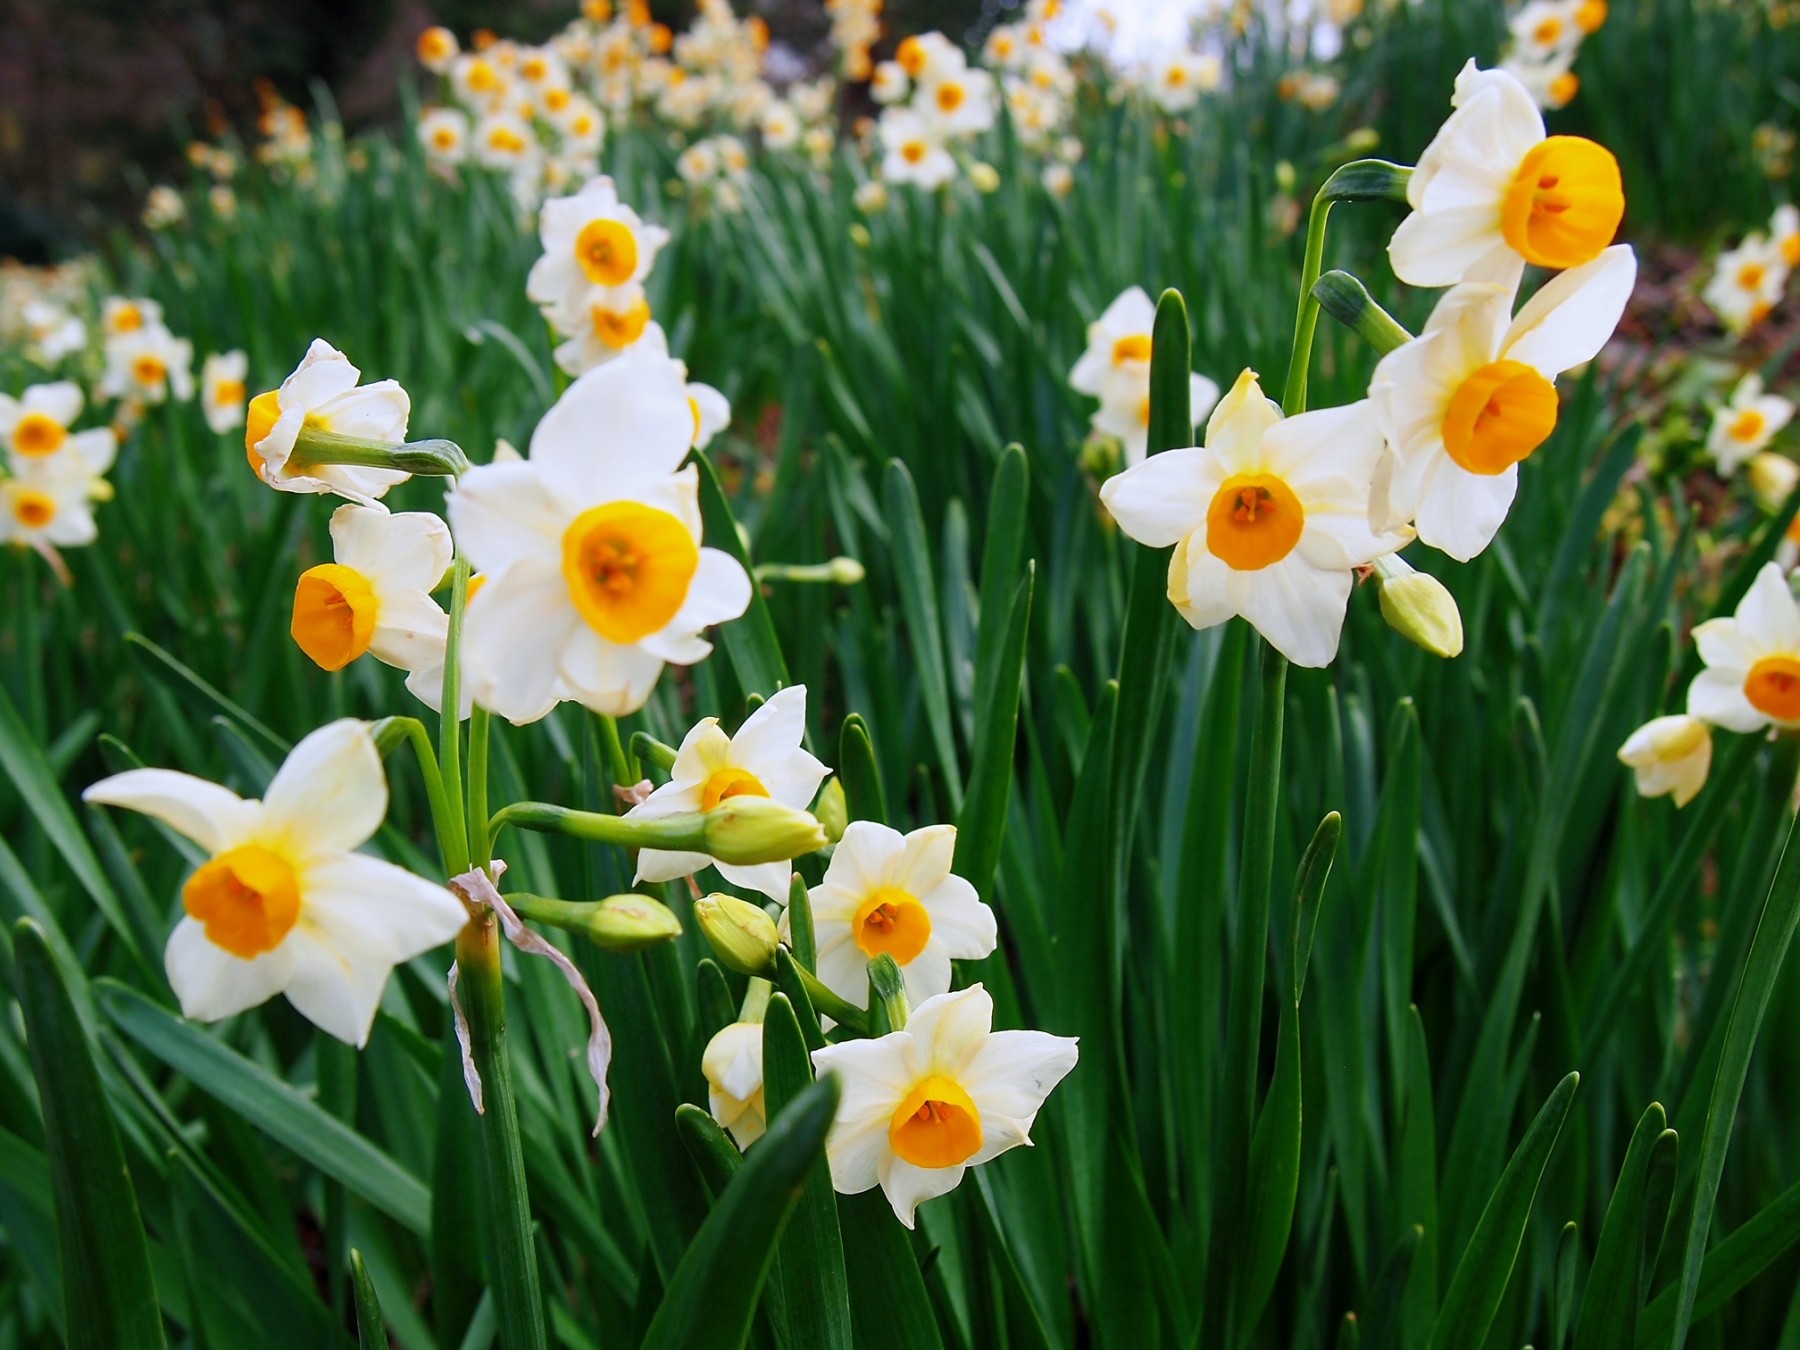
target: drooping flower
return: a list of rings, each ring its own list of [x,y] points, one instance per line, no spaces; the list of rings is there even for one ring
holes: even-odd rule
[[[1390,450],[1377,477],[1373,505],[1375,525],[1390,530],[1414,521],[1420,540],[1464,562],[1485,549],[1505,519],[1517,491],[1518,467],[1554,432],[1560,407],[1554,381],[1560,373],[1593,359],[1615,330],[1636,278],[1636,260],[1631,248],[1621,245],[1552,279],[1514,316],[1515,283],[1485,279],[1507,269],[1491,260],[1441,298],[1421,336],[1384,356],[1370,385],[1371,401]]]
[[[709,1111],[722,1129],[728,1130],[741,1150],[748,1147],[765,1134],[766,1126],[763,1062],[763,1024],[736,1021],[722,1028],[709,1042],[702,1056],[702,1072],[709,1085]]]
[[[441,664],[448,618],[429,593],[442,581],[454,557],[449,529],[439,517],[421,512],[390,514],[383,506],[348,503],[334,511],[330,524],[335,561],[308,568],[297,581],[290,632],[304,653],[325,671],[338,671],[368,651],[382,662],[409,672],[436,659]]]
[[[749,576],[731,555],[702,546],[696,471],[677,470],[694,440],[694,420],[684,383],[672,361],[631,355],[581,375],[538,425],[525,462],[485,465],[464,475],[449,498],[450,520],[459,548],[489,580],[465,630],[466,664],[477,703],[518,722],[540,716],[552,694],[564,690],[593,710],[619,716],[636,710],[648,698],[665,662],[693,664],[711,652],[699,630],[742,615],[751,597]]]
[[[669,780],[626,814],[630,820],[710,810],[731,797],[761,795],[803,811],[810,806],[829,770],[804,748],[806,689],[794,685],[775,694],[747,718],[734,736],[723,732],[716,717],[705,718],[690,730],[680,747]],[[794,869],[786,861],[734,866],[703,854],[644,849],[638,853],[637,881],[662,881],[688,876],[711,864],[733,884],[758,891],[785,903]]]
[[[961,992],[940,994],[915,1006],[904,1029],[875,1039],[851,1040],[812,1052],[817,1074],[836,1073],[841,1081],[841,1098],[825,1147],[835,1190],[854,1195],[880,1185],[901,1223],[912,1229],[917,1205],[955,1189],[967,1171],[1015,1147],[1030,1144],[1030,1130],[1050,1091],[1074,1068],[1078,1058],[1078,1040],[1035,1031],[992,1031],[993,1000],[979,983]]]
[[[0,443],[8,453],[8,461],[14,472],[27,472],[33,465],[48,470],[53,464],[60,475],[77,463],[85,469],[88,479],[97,479],[109,470],[117,454],[117,438],[109,427],[75,431],[71,427],[80,415],[84,401],[80,387],[73,382],[63,381],[28,387],[20,399],[0,393]]]
[[[1706,448],[1721,476],[1729,477],[1749,458],[1765,448],[1793,417],[1795,408],[1791,400],[1765,392],[1759,375],[1749,374],[1740,381],[1727,404],[1715,410]]]
[[[527,296],[544,309],[563,332],[574,334],[589,320],[589,307],[598,301],[618,310],[632,302],[627,289],[643,281],[669,234],[661,227],[645,224],[631,207],[620,201],[612,180],[602,175],[587,184],[579,193],[545,202],[540,216],[540,238],[545,251],[532,268],[527,281]]]
[[[1397,230],[1389,246],[1390,260],[1399,279],[1416,286],[1453,286],[1491,255],[1499,255],[1516,275],[1526,262],[1561,270],[1592,261],[1612,242],[1625,208],[1617,159],[1605,148],[1583,137],[1547,136],[1542,117],[1527,90],[1512,75],[1500,70],[1479,71],[1471,59],[1457,79],[1451,115],[1425,150],[1408,184],[1407,196],[1412,212]],[[1490,272],[1490,277],[1510,281],[1516,277]]]
[[[1353,579],[1352,571],[1405,544],[1405,532],[1372,532],[1369,519],[1370,486],[1382,451],[1382,435],[1368,401],[1286,418],[1263,394],[1254,372],[1246,370],[1211,414],[1204,447],[1163,451],[1105,482],[1100,499],[1128,536],[1149,547],[1175,546],[1169,569],[1169,598],[1192,627],[1204,629],[1241,615],[1290,660],[1305,666],[1326,666],[1335,656]]]
[[[334,1037],[359,1046],[365,1044],[391,968],[455,937],[468,915],[451,892],[392,864],[355,852],[381,826],[389,798],[379,756],[366,723],[345,719],[318,729],[296,745],[259,802],[184,773],[158,769],[134,769],[100,781],[83,792],[84,801],[123,807],[152,816],[198,844],[210,856],[183,884],[183,914],[164,951],[167,973],[186,1016],[204,1021],[220,1020],[284,993],[298,1011]]]
[[[1690,685],[1686,708],[1690,715],[1735,732],[1755,732],[1771,725],[1786,728],[1800,727],[1800,608],[1779,565],[1771,561],[1762,568],[1732,616],[1712,619],[1693,629],[1694,642],[1706,667]]]
[[[201,388],[202,410],[210,429],[217,434],[227,433],[244,422],[247,396],[247,357],[241,349],[228,352],[209,354],[202,365]]]
[[[1619,760],[1634,770],[1637,791],[1645,798],[1673,794],[1677,809],[1686,806],[1705,784],[1712,758],[1712,732],[1706,722],[1689,715],[1672,715],[1655,718],[1633,732],[1618,752]]]
[[[260,394],[248,404],[245,443],[249,464],[263,482],[279,490],[300,493],[334,493],[367,505],[410,476],[402,470],[322,463],[296,472],[287,466],[303,429],[385,443],[405,442],[411,401],[403,388],[392,379],[359,386],[360,372],[343,354],[322,339],[314,339],[300,365],[276,390]]]

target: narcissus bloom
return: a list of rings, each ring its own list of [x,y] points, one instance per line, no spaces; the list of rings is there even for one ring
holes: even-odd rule
[[[359,387],[360,372],[343,354],[322,339],[314,339],[301,363],[277,390],[259,394],[248,406],[245,443],[250,466],[264,482],[279,490],[300,493],[334,493],[367,505],[410,476],[405,471],[346,465],[315,465],[300,473],[287,468],[302,429],[385,443],[405,442],[411,401],[403,388],[393,379]]]
[[[9,476],[0,476],[0,542],[28,545],[43,551],[45,546],[66,547],[87,545],[97,537],[91,504],[95,479],[84,465],[64,458],[58,462],[24,465]]]
[[[1128,536],[1147,547],[1176,546],[1169,567],[1169,598],[1193,628],[1207,628],[1241,615],[1296,665],[1325,666],[1335,657],[1352,583],[1352,571],[1405,544],[1407,533],[1371,531],[1369,519],[1370,486],[1383,448],[1381,432],[1367,399],[1345,407],[1304,413],[1288,419],[1263,394],[1254,372],[1246,370],[1210,416],[1204,447],[1163,451],[1105,482],[1100,499]]]
[[[1775,210],[1771,219],[1769,235],[1771,244],[1779,253],[1783,262],[1789,269],[1800,268],[1800,208],[1791,203],[1784,203]]]
[[[1479,263],[1497,253],[1518,273],[1525,262],[1558,269],[1574,268],[1595,258],[1611,243],[1623,215],[1624,199],[1619,166],[1610,151],[1590,140],[1568,136],[1547,137],[1542,116],[1526,89],[1511,75],[1499,70],[1479,71],[1471,59],[1457,79],[1451,115],[1421,157],[1407,187],[1411,212],[1390,241],[1389,256],[1397,277],[1414,286],[1450,286],[1464,279]]]
[[[911,108],[946,137],[970,136],[988,130],[995,124],[996,106],[993,78],[987,71],[969,68],[959,63],[952,65],[947,63],[918,80]]]
[[[733,796],[767,797],[797,809],[808,809],[829,770],[804,748],[806,689],[796,685],[777,693],[748,716],[735,735],[727,735],[712,716],[696,724],[682,741],[668,782],[626,813],[630,820],[710,810]],[[638,853],[637,881],[663,881],[690,875],[711,864],[732,884],[759,891],[785,903],[794,869],[786,861],[734,866],[703,854],[644,849]]]
[[[677,470],[694,440],[694,420],[682,376],[668,359],[631,355],[581,375],[535,429],[527,461],[481,466],[464,475],[449,498],[450,520],[459,548],[489,579],[466,630],[466,664],[477,703],[518,722],[542,715],[547,699],[562,688],[594,711],[621,716],[643,706],[665,663],[693,664],[711,653],[699,630],[742,615],[751,598],[750,578],[729,554],[702,547],[696,471]]]
[[[1218,57],[1200,55],[1186,50],[1178,50],[1153,62],[1147,74],[1145,87],[1153,101],[1166,112],[1179,112],[1194,108],[1202,94],[1219,88],[1222,77],[1222,67]]]
[[[540,216],[540,236],[544,252],[528,274],[527,295],[547,310],[565,333],[578,333],[592,303],[601,302],[616,310],[631,305],[633,297],[627,289],[644,280],[668,234],[662,227],[644,224],[633,209],[620,201],[611,178],[602,176],[588,183],[579,193],[545,202]]]
[[[842,1095],[825,1147],[835,1190],[854,1195],[880,1185],[901,1223],[912,1229],[917,1205],[955,1189],[970,1166],[978,1166],[1017,1146],[1031,1144],[1030,1130],[1050,1091],[1074,1068],[1078,1058],[1078,1040],[1035,1031],[992,1031],[993,1001],[979,983],[961,992],[940,994],[915,1006],[904,1029],[877,1038],[852,1040],[813,1051],[815,1072],[839,1075]]]
[[[883,114],[879,126],[879,134],[885,151],[881,166],[882,178],[892,182],[910,183],[927,190],[935,190],[956,176],[956,161],[943,145],[943,132],[909,109],[893,108]]]
[[[1641,796],[1652,797],[1673,794],[1676,808],[1685,807],[1705,784],[1712,757],[1711,728],[1703,721],[1690,715],[1673,715],[1656,718],[1634,731],[1618,752],[1619,760],[1634,770],[1637,789]]]
[[[1130,381],[1117,381],[1108,386],[1099,408],[1090,416],[1090,424],[1097,430],[1118,440],[1122,444],[1124,464],[1129,467],[1143,462],[1147,452],[1150,411],[1150,379],[1147,365]],[[1218,384],[1205,376],[1193,372],[1189,377],[1190,435],[1194,424],[1207,417],[1219,398]]]
[[[111,429],[70,430],[85,403],[80,387],[73,382],[63,381],[28,387],[20,399],[0,393],[0,444],[5,447],[11,467],[17,472],[28,472],[33,465],[65,475],[76,465],[83,467],[89,480],[101,477],[111,466],[117,453],[117,438]]]
[[[584,321],[553,352],[557,365],[571,375],[578,375],[614,359],[635,348],[647,338],[652,339],[652,348],[666,349],[666,340],[659,325],[652,322],[650,305],[641,286],[635,283],[615,290],[594,289],[590,295]],[[552,317],[556,321],[565,316],[560,314]]]
[[[389,863],[354,852],[381,827],[389,798],[381,763],[367,724],[346,718],[316,730],[296,745],[259,802],[184,773],[158,769],[131,770],[96,783],[82,794],[85,801],[122,807],[149,815],[197,843],[210,857],[183,884],[183,915],[164,951],[167,974],[186,1015],[201,1021],[218,1021],[284,992],[292,1006],[330,1035],[359,1046],[366,1042],[390,969],[453,938],[468,919],[464,907],[448,890]]]
[[[1370,385],[1371,402],[1391,450],[1376,481],[1373,503],[1375,525],[1391,530],[1415,521],[1420,540],[1464,562],[1484,550],[1506,517],[1517,490],[1518,464],[1535,452],[1556,427],[1560,402],[1553,382],[1558,375],[1595,357],[1616,328],[1636,278],[1636,260],[1629,246],[1612,246],[1595,260],[1554,277],[1513,317],[1515,283],[1481,278],[1511,270],[1491,259],[1470,280],[1450,289],[1438,303],[1421,336],[1384,356]]]
[[[157,302],[144,298],[108,297],[102,302],[101,323],[103,335],[112,337],[162,326],[162,308]]]
[[[976,960],[991,955],[998,939],[993,911],[979,899],[971,883],[951,873],[956,837],[954,825],[930,826],[905,835],[884,825],[861,820],[850,824],[836,847],[821,884],[809,892],[816,936],[818,977],[832,992],[861,1008],[868,1000],[867,964],[885,952],[899,965],[908,999],[918,1002],[946,992],[950,987],[953,959]]]
[[[209,354],[202,366],[201,387],[202,410],[210,429],[218,434],[227,433],[244,422],[247,397],[247,358],[242,350]]]
[[[457,40],[450,30],[441,26],[431,26],[422,31],[416,41],[416,53],[419,60],[426,69],[439,74],[446,73],[460,52]]]
[[[192,345],[188,340],[177,338],[159,324],[140,328],[108,339],[105,350],[107,365],[99,389],[106,397],[137,400],[144,403],[161,404],[172,395],[183,402],[193,396],[192,363]]]
[[[1765,448],[1793,417],[1796,406],[1787,398],[1765,393],[1759,376],[1750,373],[1740,381],[1727,404],[1715,410],[1706,448],[1722,476],[1730,476],[1749,458]]]
[[[1087,345],[1068,378],[1074,391],[1102,399],[1110,385],[1122,382],[1135,383],[1138,372],[1147,375],[1152,349],[1152,335],[1156,305],[1142,287],[1132,286],[1117,296],[1087,329]]]
[[[418,127],[419,141],[432,164],[452,165],[461,163],[467,156],[469,136],[468,118],[462,111],[450,108],[434,108],[422,113]]]
[[[1702,293],[1702,297],[1729,330],[1740,335],[1761,322],[1781,299],[1791,270],[1781,250],[1760,233],[1752,233],[1735,248],[1722,253],[1717,260],[1714,273]]]
[[[1695,627],[1693,637],[1705,667],[1690,686],[1687,702],[1688,714],[1732,731],[1753,732],[1772,725],[1784,728],[1800,727],[1800,609],[1779,564],[1766,563],[1731,617],[1712,619]]]
[[[735,1022],[722,1028],[709,1042],[702,1056],[702,1072],[709,1085],[709,1111],[720,1126],[728,1131],[741,1149],[749,1147],[766,1132],[766,1117],[763,1063],[763,1027],[761,1023]]]
[[[389,514],[383,506],[347,504],[334,511],[330,524],[335,561],[306,569],[296,585],[290,632],[304,653],[325,671],[338,671],[368,651],[387,664],[410,671],[436,660],[440,669],[449,620],[429,593],[442,581],[454,558],[450,534],[445,522],[428,513]]]

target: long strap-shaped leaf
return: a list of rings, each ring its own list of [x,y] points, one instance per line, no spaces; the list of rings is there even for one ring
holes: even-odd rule
[[[26,919],[14,929],[20,996],[28,1033],[33,1070],[40,1094],[57,1225],[68,1345],[73,1350],[158,1350],[166,1344],[136,1197],[93,1056],[65,983],[39,925]]]
[[[1666,1128],[1666,1114],[1660,1103],[1652,1103],[1644,1112],[1634,1132],[1601,1230],[1575,1330],[1574,1350],[1630,1350],[1634,1346],[1642,1294],[1649,1187],[1647,1183],[1654,1155],[1675,1148],[1676,1133]]]

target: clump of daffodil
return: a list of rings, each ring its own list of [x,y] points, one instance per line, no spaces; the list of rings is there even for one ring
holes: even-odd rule
[[[278,389],[257,395],[247,408],[245,442],[248,464],[263,482],[281,491],[300,493],[333,493],[367,505],[410,476],[403,470],[361,465],[319,464],[296,468],[290,464],[303,431],[396,445],[405,441],[411,402],[405,390],[393,379],[360,386],[360,371],[340,352],[322,339],[314,339],[301,363]]]
[[[1655,718],[1633,732],[1617,753],[1620,761],[1633,769],[1638,792],[1646,798],[1672,794],[1677,808],[1684,807],[1704,786],[1712,760],[1712,730],[1705,721],[1691,715],[1679,714]]]
[[[366,723],[345,719],[318,729],[296,745],[258,802],[182,772],[137,768],[98,782],[83,792],[84,801],[128,808],[152,816],[197,844],[208,856],[182,886],[183,913],[164,952],[167,972],[185,1015],[205,1022],[222,1019],[284,993],[295,1008],[329,1034],[355,1045],[365,1044],[391,968],[454,938],[469,917],[451,892],[387,862],[355,852],[381,826],[389,797],[379,755]]]
[[[620,201],[611,178],[596,177],[576,194],[546,201],[540,216],[540,235],[544,251],[529,275],[526,292],[557,331],[569,339],[556,350],[559,364],[574,374],[617,357],[637,343],[651,326],[651,312],[642,284],[668,235],[661,227],[645,224],[631,207]]]
[[[1100,499],[1127,536],[1148,547],[1174,547],[1168,575],[1168,597],[1191,626],[1200,630],[1242,615],[1289,660],[1304,666],[1327,666],[1336,654],[1355,570],[1404,545],[1409,536],[1400,530],[1377,532],[1370,525],[1370,486],[1383,449],[1382,433],[1368,401],[1286,417],[1263,394],[1254,372],[1246,370],[1211,414],[1203,446],[1164,451],[1106,481]]]
[[[933,996],[914,1008],[904,1028],[881,1037],[829,1045],[811,1054],[816,1072],[838,1074],[843,1094],[825,1147],[835,1190],[852,1195],[880,1186],[902,1224],[913,1228],[917,1205],[955,1189],[969,1167],[981,1165],[1012,1148],[1031,1144],[1030,1129],[1049,1092],[1076,1066],[1077,1039],[1033,1031],[992,1031],[993,1000],[979,983],[965,990]]]
[[[1792,265],[1781,246],[1761,232],[1752,232],[1733,248],[1722,252],[1716,261],[1712,275],[1702,292],[1702,299],[1712,308],[1729,332],[1740,336],[1763,321],[1771,313],[1784,294]]]
[[[117,437],[110,428],[73,429],[85,403],[80,386],[68,380],[28,387],[20,398],[0,393],[0,446],[6,450],[7,466],[13,473],[47,472],[62,476],[77,476],[83,473],[91,480],[100,480],[111,467],[117,454]]]
[[[1717,726],[1737,732],[1756,732],[1771,726],[1787,729],[1800,727],[1800,610],[1781,567],[1772,561],[1762,568],[1732,616],[1712,619],[1695,627],[1693,637],[1705,667],[1689,687],[1687,713]]]

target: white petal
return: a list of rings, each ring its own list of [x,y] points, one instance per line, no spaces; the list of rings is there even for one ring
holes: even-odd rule
[[[904,1031],[917,1042],[923,1060],[922,1071],[944,1075],[961,1081],[962,1070],[988,1038],[993,1018],[993,1000],[980,983],[963,990],[936,996],[916,1005]]]
[[[1418,536],[1423,542],[1461,561],[1468,561],[1486,548],[1504,521],[1517,491],[1518,471],[1516,464],[1498,475],[1470,474],[1444,457],[1437,461],[1425,479],[1415,515]]]
[[[1223,479],[1216,456],[1209,450],[1185,448],[1166,450],[1106,480],[1100,491],[1100,500],[1128,537],[1148,547],[1168,547],[1204,524],[1208,508]]]
[[[949,1192],[960,1183],[966,1170],[965,1165],[937,1168],[921,1168],[906,1162],[890,1152],[884,1155],[879,1170],[881,1185],[899,1220],[910,1230],[915,1226],[915,1212],[918,1205]]]
[[[251,960],[243,960],[208,941],[201,923],[185,915],[177,924],[165,947],[165,969],[185,1016],[198,1021],[217,1021],[265,1002],[286,985],[294,962],[287,943]]]
[[[266,790],[258,835],[283,842],[285,849],[302,858],[356,849],[377,831],[386,813],[388,793],[381,762],[366,722],[342,718],[313,731],[294,747]]]
[[[714,863],[714,859],[704,853],[668,850],[641,849],[638,854],[638,863],[634,882],[661,882],[690,876]]]
[[[705,628],[741,617],[748,607],[751,596],[751,580],[743,566],[732,556],[716,549],[701,548],[698,567],[682,607],[664,631],[673,634],[691,634]]]
[[[1500,242],[1498,213],[1494,206],[1478,205],[1430,214],[1416,211],[1403,221],[1391,239],[1388,251],[1391,268],[1399,279],[1413,286],[1436,287],[1455,285]]]
[[[488,577],[478,604],[467,611],[464,644],[465,671],[477,703],[517,723],[540,717],[554,694],[563,647],[581,621],[574,610],[558,565],[525,558]]]
[[[1296,556],[1247,575],[1242,613],[1272,645],[1296,665],[1317,668],[1330,664],[1336,654],[1352,583],[1351,572],[1318,569]]]
[[[622,646],[606,640],[579,621],[570,629],[561,651],[559,673],[573,695],[592,711],[616,717],[637,711],[647,701],[664,667],[661,657],[641,646]]]
[[[718,871],[734,885],[759,892],[774,900],[782,901],[787,898],[794,874],[791,863],[779,861],[755,865],[716,863]]]
[[[294,1008],[328,1034],[359,1048],[366,1044],[392,965],[345,952],[313,937],[296,933],[283,945],[292,955],[292,970],[284,993]]]
[[[1282,420],[1281,409],[1264,394],[1255,371],[1245,368],[1232,387],[1213,409],[1206,426],[1205,445],[1219,465],[1220,479],[1234,473],[1259,469],[1263,435]]]
[[[961,877],[947,876],[934,889],[919,896],[929,913],[932,925],[931,944],[941,947],[947,957],[962,960],[979,960],[991,955],[997,944],[997,924],[993,909],[979,900],[972,885]]]
[[[448,630],[448,616],[432,597],[421,590],[405,590],[380,594],[377,622],[371,637],[370,649],[382,662],[409,671],[436,664],[441,675]]]
[[[335,560],[364,574],[384,597],[389,590],[435,590],[451,566],[454,552],[449,528],[441,518],[426,512],[389,513],[383,508],[360,507],[352,504],[338,508],[330,518]]]
[[[1742,678],[1724,670],[1708,668],[1698,675],[1690,686],[1687,699],[1687,711],[1690,715],[1728,730],[1745,733],[1757,731],[1769,725],[1770,719],[1751,704],[1744,693]]]
[[[464,475],[448,498],[448,513],[456,543],[476,571],[493,573],[527,558],[560,568],[562,538],[576,512],[552,493],[540,470],[526,461],[476,467]]]
[[[780,763],[802,744],[806,729],[806,688],[802,685],[794,685],[776,692],[748,716],[730,741],[735,761],[750,768],[763,761]]]
[[[118,446],[116,434],[109,428],[96,428],[72,434],[67,443],[67,450],[78,456],[90,474],[97,476],[105,474],[112,466],[116,458]]]
[[[1691,635],[1700,656],[1707,666],[1727,672],[1740,682],[1761,654],[1759,645],[1748,637],[1736,617],[1722,617],[1703,622],[1695,626]]]
[[[530,442],[529,458],[584,501],[633,498],[637,487],[673,473],[689,452],[694,426],[683,380],[669,362],[634,352],[580,376],[540,421]]]
[[[941,824],[916,830],[904,836],[900,849],[887,865],[887,883],[902,888],[921,898],[934,889],[948,876],[952,865],[957,832],[953,825]]]
[[[1563,272],[1546,283],[1518,313],[1504,339],[1502,349],[1505,359],[1523,362],[1550,379],[1594,358],[1612,335],[1631,295],[1637,272],[1636,256],[1629,245],[1614,245],[1588,263]]]
[[[325,402],[314,414],[327,421],[331,433],[375,441],[399,443],[406,440],[410,401],[406,392],[395,380],[384,381],[350,390]]]
[[[67,430],[79,416],[84,403],[83,393],[79,385],[72,381],[57,381],[28,388],[18,406],[20,412],[40,412]]]
[[[913,959],[901,968],[903,986],[909,1002],[915,1005],[948,992],[953,981],[953,970],[950,956],[941,943],[932,940]]]
[[[215,855],[244,842],[254,829],[259,813],[257,803],[244,801],[227,788],[181,772],[161,769],[134,769],[106,778],[88,787],[81,795],[85,802],[117,806],[154,817]]]
[[[455,938],[469,918],[464,905],[448,889],[383,860],[356,853],[344,853],[307,865],[301,878],[303,892],[300,925],[331,946],[357,958],[399,964]]]
[[[1764,652],[1800,653],[1800,608],[1778,563],[1770,562],[1762,567],[1736,610],[1736,617],[1745,636]]]
[[[322,339],[314,339],[298,367],[282,384],[279,391],[279,406],[285,412],[296,409],[304,413],[353,388],[360,377],[360,371],[345,358],[343,354]]]

